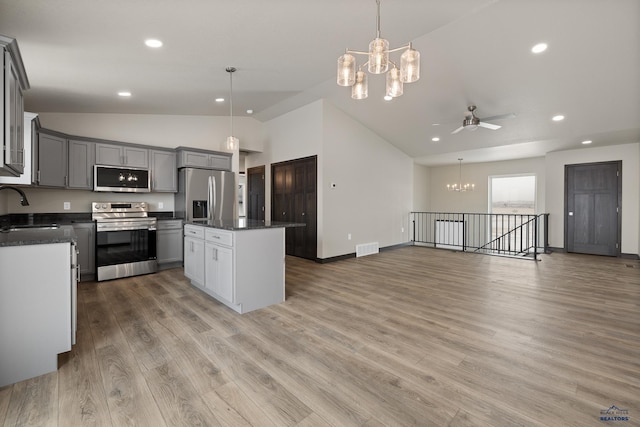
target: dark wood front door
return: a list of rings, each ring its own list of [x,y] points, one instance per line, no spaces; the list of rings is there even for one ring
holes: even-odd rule
[[[305,227],[286,228],[286,254],[314,260],[317,258],[317,175],[316,156],[301,159],[279,163],[272,165],[272,213],[271,218],[275,221],[280,221],[304,223]]]
[[[249,168],[247,171],[248,206],[247,211],[247,218],[249,219],[265,221],[265,166],[259,166],[257,167]]]
[[[620,248],[621,229],[620,220],[621,194],[621,161],[571,165],[565,165],[566,204],[565,221],[565,236],[567,252],[572,252],[599,255],[620,256]]]

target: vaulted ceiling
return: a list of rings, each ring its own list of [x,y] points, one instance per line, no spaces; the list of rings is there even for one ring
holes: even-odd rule
[[[336,60],[346,49],[365,50],[376,34],[376,2],[372,0],[135,0],[88,1],[84,0],[0,0],[0,33],[17,38],[32,89],[26,93],[26,110],[37,112],[65,112],[228,116],[229,102],[215,103],[215,97],[229,98],[228,65],[238,68],[233,77],[235,116],[247,115],[250,108],[255,119],[265,121],[318,99],[326,99],[424,165],[455,164],[459,156],[470,162],[500,160],[538,156],[550,151],[584,147],[580,142],[591,139],[591,147],[640,141],[640,1],[631,0],[381,0],[381,34],[394,47],[411,42],[421,54],[421,80],[405,85],[403,96],[384,102],[384,76],[369,76],[369,98],[357,101],[350,98],[350,89],[336,86]],[[514,113],[516,117],[494,121],[503,127],[495,131],[481,128],[452,135],[451,131],[459,127],[469,104],[476,105],[479,118]],[[165,44],[157,50],[143,45],[147,38],[158,38]],[[530,48],[541,41],[549,44],[545,53],[533,54]],[[122,89],[133,93],[125,100],[116,95]],[[550,119],[559,113],[566,118],[557,123]]]

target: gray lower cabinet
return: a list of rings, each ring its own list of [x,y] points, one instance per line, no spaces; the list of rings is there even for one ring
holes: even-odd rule
[[[94,280],[96,272],[95,263],[95,225],[92,221],[91,223],[73,223],[73,228],[77,238],[78,260],[80,267],[80,277],[82,281],[90,280]]]
[[[38,131],[37,144],[37,169],[34,169],[36,185],[44,186],[65,188],[67,185],[67,173],[68,151],[67,139],[56,135]]]
[[[93,189],[92,177],[93,167],[93,160],[95,157],[95,143],[84,141],[68,140],[68,157],[69,161],[68,168],[68,188],[77,189]]]
[[[157,251],[157,261],[160,269],[173,267],[182,265],[183,259],[183,220],[161,220],[157,221],[157,232],[156,230],[157,243],[156,247]]]
[[[153,149],[150,152],[150,164],[152,187],[151,191],[156,192],[178,192],[176,153],[172,151],[157,150]]]
[[[95,154],[96,164],[102,165],[121,166],[145,168],[148,168],[149,164],[148,159],[148,149],[136,147],[114,144],[96,143],[95,150]]]

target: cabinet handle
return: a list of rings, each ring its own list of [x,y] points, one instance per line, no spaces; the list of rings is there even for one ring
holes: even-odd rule
[[[300,215],[305,216],[305,213],[304,212]]]
[[[283,216],[285,216],[285,212],[283,210],[282,215]]]

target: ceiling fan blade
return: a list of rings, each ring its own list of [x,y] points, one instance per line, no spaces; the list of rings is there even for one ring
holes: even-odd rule
[[[501,126],[489,123],[484,122],[480,121],[478,125],[480,127],[482,127],[493,130],[497,130],[501,128]]]
[[[516,116],[516,114],[512,113],[507,113],[509,114],[504,114],[500,115],[492,116],[480,119],[483,121],[492,121],[506,119],[515,118]]]
[[[458,128],[451,133],[451,134],[455,134],[463,130],[464,128],[464,126],[462,126]]]

